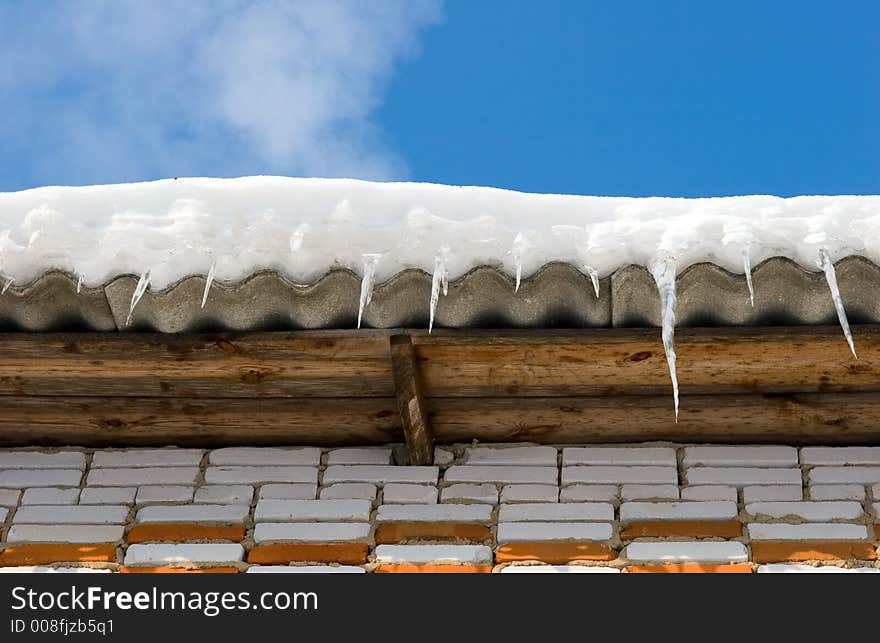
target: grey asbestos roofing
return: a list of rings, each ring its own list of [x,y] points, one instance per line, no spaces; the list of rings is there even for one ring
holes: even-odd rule
[[[135,308],[130,324],[126,323],[137,276],[120,276],[101,287],[76,289],[76,280],[69,274],[51,270],[29,284],[10,287],[0,298],[0,330],[50,331],[55,330],[142,331],[178,332],[355,328],[361,284],[358,275],[346,270],[333,270],[311,285],[296,284],[272,271],[259,272],[238,283],[213,283],[205,308],[200,307],[205,284],[204,276],[190,276],[159,292],[147,291]],[[440,297],[434,326],[452,328],[540,328],[659,327],[660,304],[654,280],[644,267],[629,265],[602,279],[597,299],[590,278],[568,264],[553,263],[523,281],[518,293],[511,278],[491,267],[479,267],[449,284],[448,295]],[[837,317],[823,272],[809,272],[786,258],[773,258],[754,267],[755,304],[751,306],[745,278],[708,263],[697,264],[681,272],[677,279],[677,326],[836,324]],[[418,270],[407,270],[376,286],[364,314],[364,328],[427,328],[432,276]],[[880,267],[861,257],[847,257],[836,264],[839,287],[851,323],[880,323]]]

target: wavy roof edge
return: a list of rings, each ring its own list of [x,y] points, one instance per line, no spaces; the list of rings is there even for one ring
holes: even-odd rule
[[[201,305],[207,278],[201,274],[187,277],[159,291],[147,291],[137,304],[128,323],[132,297],[139,279],[134,275],[120,275],[101,286],[83,287],[78,294],[76,277],[63,271],[51,270],[27,284],[10,286],[0,298],[0,331],[58,331],[63,330],[193,332],[356,328],[362,277],[347,269],[335,269],[310,284],[300,284],[273,270],[256,272],[238,282],[213,282],[203,309]],[[555,328],[656,327],[660,325],[660,301],[653,278],[643,266],[626,265],[600,280],[597,298],[590,277],[568,263],[550,263],[522,281],[517,293],[514,278],[494,267],[480,266],[449,282],[448,294],[439,298],[434,327],[461,328]],[[677,326],[724,326],[834,324],[838,319],[824,273],[811,271],[786,257],[774,257],[756,265],[751,273],[756,297],[752,307],[745,277],[711,263],[692,264],[677,276]],[[374,287],[371,302],[363,311],[364,328],[427,328],[432,277],[421,269],[407,269]],[[880,267],[862,256],[848,256],[835,264],[840,291],[850,323],[880,323]]]

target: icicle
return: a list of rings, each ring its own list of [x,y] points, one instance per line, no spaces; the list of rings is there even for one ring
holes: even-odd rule
[[[742,253],[743,261],[743,266],[750,298],[751,305],[754,309],[754,291],[750,259],[750,255],[748,249],[744,249]]]
[[[676,356],[674,342],[675,310],[676,306],[676,266],[674,257],[665,257],[657,260],[651,266],[651,272],[657,285],[661,301],[662,339],[672,383],[675,409],[675,420],[677,424],[679,412],[679,393],[676,369]]]
[[[77,286],[76,291],[78,295],[81,291],[83,282],[83,275],[79,273],[77,280]]]
[[[363,261],[363,274],[361,286],[357,327],[360,328],[363,314],[366,306],[371,302],[375,276],[375,272],[378,262],[381,258],[381,254],[373,253],[366,253],[362,255]]]
[[[436,308],[439,298],[441,286],[444,296],[448,294],[448,275],[447,262],[449,251],[448,246],[443,246],[439,249],[435,259],[435,266],[432,278],[432,286],[429,317],[429,333],[432,332]]]
[[[594,290],[596,298],[599,299],[599,291],[600,289],[598,271],[590,266],[585,266],[585,269],[590,277]]]
[[[858,359],[854,346],[854,342],[837,282],[835,268],[825,247],[819,249],[819,258],[817,261],[818,266],[823,269],[831,294],[838,318],[847,342],[854,358]]]
[[[5,294],[5,293],[9,288],[12,284],[14,280],[13,278],[8,278],[0,291],[0,294]]]
[[[201,309],[205,306],[212,283],[214,279],[215,272],[216,266],[216,261],[212,261],[212,263],[209,269],[206,280],[205,288],[203,293],[203,297],[201,303]]]
[[[516,280],[515,285],[515,292],[518,292],[521,282],[523,263],[523,256],[527,248],[531,245],[526,237],[520,231],[516,236],[512,244],[510,252],[513,256],[515,267],[515,276]]]
[[[146,270],[141,276],[133,294],[131,299],[130,310],[126,323],[126,325],[131,323],[133,312],[135,307],[149,286],[150,276],[150,270]]]

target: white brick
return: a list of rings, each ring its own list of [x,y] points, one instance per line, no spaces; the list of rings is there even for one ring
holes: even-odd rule
[[[97,487],[83,489],[80,495],[79,504],[86,505],[133,504],[137,490],[135,487]]]
[[[270,483],[302,483],[317,484],[317,468],[302,466],[210,466],[205,473],[205,482],[211,484],[247,484]]]
[[[826,467],[814,467],[808,473],[810,484],[821,483],[846,483],[871,484],[880,482],[880,466],[845,466],[839,467],[830,466]]]
[[[120,451],[96,451],[93,456],[91,469],[100,468],[158,467],[199,466],[204,452],[198,449],[161,448],[163,449],[135,449]]]
[[[880,573],[880,568],[867,567],[853,568],[846,568],[828,565],[822,566],[813,566],[802,564],[793,564],[775,563],[758,566],[757,573]]]
[[[163,565],[181,563],[232,563],[242,561],[245,549],[239,544],[203,544],[136,544],[129,546],[126,552],[124,561],[125,565]]]
[[[392,454],[392,447],[382,446],[376,447],[351,447],[335,449],[329,451],[327,457],[327,465],[387,465],[391,464]]]
[[[876,522],[880,523],[880,502],[874,502],[872,505],[873,513],[874,511],[875,522]]]
[[[754,502],[767,501],[797,501],[803,498],[802,487],[793,485],[751,485],[743,488],[743,502],[746,504]]]
[[[89,486],[130,486],[153,485],[190,485],[194,483],[199,473],[198,467],[182,467],[124,468],[91,469],[88,475],[87,482]]]
[[[563,467],[562,472],[562,484],[583,483],[606,484],[612,483],[623,484],[678,484],[678,473],[676,468],[672,467],[642,466],[603,466],[583,466]]]
[[[438,498],[438,491],[436,487],[432,485],[425,485],[401,483],[390,483],[385,485],[383,492],[383,503],[390,504],[431,503],[436,503]]]
[[[572,485],[561,488],[560,493],[560,502],[602,501],[614,501],[618,496],[618,488],[613,485]]]
[[[198,504],[200,505],[154,506],[144,507],[137,511],[136,523],[181,523],[204,522],[229,523],[241,523],[245,521],[249,512],[249,505],[242,505]]]
[[[814,485],[809,488],[810,498],[814,500],[857,500],[862,501],[865,497],[865,489],[863,485],[843,484],[831,484],[829,485]]]
[[[867,529],[865,525],[860,525],[837,523],[812,523],[794,524],[772,523],[751,523],[748,527],[749,536],[753,540],[864,540],[867,536]]]
[[[479,482],[556,484],[558,476],[557,467],[496,465],[453,465],[448,468],[444,475],[444,479],[447,483],[462,482],[481,483]]]
[[[492,564],[493,556],[490,547],[479,545],[448,545],[429,544],[425,545],[377,545],[375,552],[376,562],[389,564],[400,563],[425,564],[429,563],[446,564],[463,564],[486,565]]]
[[[621,486],[620,495],[621,499],[626,500],[668,499],[679,499],[679,487],[676,485],[653,485],[627,484]]]
[[[17,506],[21,493],[18,489],[0,489],[0,506],[9,507]]]
[[[722,500],[736,502],[738,497],[737,490],[735,487],[731,487],[716,485],[699,485],[695,486],[686,486],[681,488],[681,498],[684,500]]]
[[[296,484],[269,484],[261,486],[259,497],[261,500],[266,499],[295,499],[312,500],[316,499],[317,491],[317,485],[313,483],[300,483]]]
[[[364,542],[369,539],[371,528],[370,523],[326,523],[312,522],[310,523],[258,523],[255,528],[254,535],[254,542],[259,543],[275,541],[310,542],[326,543],[339,542]]]
[[[675,449],[664,447],[571,447],[563,449],[563,466],[580,465],[648,466],[662,466],[673,467],[677,466]]]
[[[606,573],[615,574],[620,573],[620,569],[609,567],[577,565],[510,565],[501,569],[499,573]]]
[[[524,504],[501,505],[499,511],[498,522],[539,522],[562,521],[614,521],[614,506],[608,503],[522,503]]]
[[[6,469],[0,471],[0,488],[14,488],[66,486],[78,486],[82,475],[81,470],[61,469]]]
[[[333,465],[326,468],[323,477],[324,485],[339,482],[371,482],[375,483],[402,482],[436,484],[439,471],[438,467],[431,466],[355,465]]]
[[[28,451],[0,451],[0,469],[83,469],[85,465],[85,455],[80,452],[69,452],[47,453]]]
[[[434,452],[434,465],[445,466],[454,461],[455,457],[454,453],[447,449],[440,447],[435,447]]]
[[[784,446],[738,446],[707,446],[685,447],[682,463],[684,467],[702,466],[727,467],[785,467],[798,465],[798,455],[796,447]]]
[[[525,484],[504,485],[501,492],[501,502],[505,503],[528,502],[547,502],[554,503],[558,501],[559,497],[559,488],[555,485]]]
[[[499,447],[470,447],[465,450],[465,462],[470,465],[520,465],[557,466],[557,451],[555,447],[545,446],[516,446],[510,447],[503,446]]]
[[[18,567],[0,567],[0,573],[18,573],[22,574],[27,573],[39,574],[48,573],[112,573],[111,569],[101,569],[85,567],[73,567],[69,566],[63,567],[37,566],[22,566]]]
[[[880,499],[880,483],[876,483],[878,484],[875,484],[871,487],[872,491],[872,498],[876,499]]]
[[[794,516],[807,521],[822,522],[837,520],[855,520],[864,516],[861,503],[852,501],[800,501],[798,502],[757,502],[746,505],[746,512],[753,516],[766,516],[772,518],[784,518],[788,516]]]
[[[560,523],[556,522],[520,522],[516,523],[499,523],[497,533],[497,544],[516,542],[554,541],[602,541],[610,539],[612,535],[612,526],[607,523],[585,522],[581,523],[573,522]]]
[[[734,520],[738,514],[738,508],[736,502],[724,501],[685,501],[683,502],[624,502],[620,508],[620,522],[643,520]]]
[[[77,503],[80,493],[79,488],[36,487],[25,490],[21,500],[21,505],[71,505]]]
[[[292,522],[317,520],[322,521],[353,521],[362,522],[369,521],[373,503],[367,500],[352,500],[348,499],[330,500],[270,500],[259,500],[255,510],[254,521],[288,521]]]
[[[54,506],[33,506],[20,507],[14,517],[14,524],[124,524],[127,520],[129,510],[128,506],[105,505],[99,506],[68,505]]]
[[[711,563],[744,562],[748,560],[746,548],[742,543],[736,542],[701,541],[675,542],[666,541],[662,542],[637,542],[631,543],[626,547],[624,555],[629,561],[638,562],[667,562],[665,563],[692,561]]]
[[[280,566],[252,566],[247,569],[245,573],[366,573],[365,569],[361,567],[345,565],[290,565]]]
[[[439,504],[435,505],[382,505],[377,509],[376,522],[400,521],[405,522],[453,522],[470,523],[474,522],[487,523],[491,521],[493,507],[489,505],[465,504]]]
[[[253,487],[246,485],[208,485],[200,487],[196,490],[194,498],[194,503],[223,504],[245,504],[249,505],[253,499],[254,491]]]
[[[212,450],[209,455],[209,464],[214,465],[265,466],[319,466],[321,457],[321,449],[314,447],[299,447],[295,448],[273,447],[231,447]]]
[[[734,467],[694,467],[686,470],[686,478],[689,485],[709,484],[720,484],[739,487],[751,485],[764,485],[785,484],[802,485],[802,477],[800,469],[794,468]]]
[[[800,457],[801,463],[807,465],[880,465],[880,447],[802,447]]]
[[[321,489],[320,494],[320,499],[356,499],[375,500],[377,493],[377,486],[371,483],[337,483]]]
[[[8,542],[47,542],[70,543],[111,543],[119,541],[123,537],[124,525],[71,525],[45,524],[39,525],[21,524],[12,526],[9,530],[7,537]]]
[[[154,486],[145,486],[139,488],[136,496],[136,504],[154,503],[161,502],[191,502],[193,498],[194,488],[189,486],[159,485]]]
[[[498,492],[497,488],[494,484],[486,483],[479,484],[461,483],[457,483],[445,488],[441,492],[441,502],[473,502],[487,504],[497,504],[498,500]],[[386,490],[385,502],[387,502],[387,492]]]
[[[1,527],[3,522],[4,523],[7,517],[8,513],[8,509],[4,507],[0,507],[0,525]]]

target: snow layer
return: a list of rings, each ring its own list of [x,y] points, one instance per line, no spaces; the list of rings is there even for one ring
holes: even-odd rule
[[[405,268],[420,268],[435,275],[439,287],[478,265],[491,265],[525,278],[549,261],[568,261],[589,274],[604,276],[629,263],[648,266],[671,260],[679,272],[692,263],[708,260],[736,273],[771,256],[786,256],[812,270],[850,254],[864,255],[880,265],[880,196],[807,196],[788,198],[753,196],[710,198],[639,198],[530,194],[491,188],[409,183],[375,183],[355,180],[251,177],[232,179],[197,178],[90,187],[46,187],[0,195],[0,274],[16,283],[26,283],[51,267],[78,274],[85,285],[98,285],[119,274],[144,276],[150,289],[161,289],[188,275],[210,273],[215,280],[236,281],[260,269],[273,268],[300,282],[311,282],[333,267],[345,267],[367,276],[363,298],[367,302],[371,287]]]

